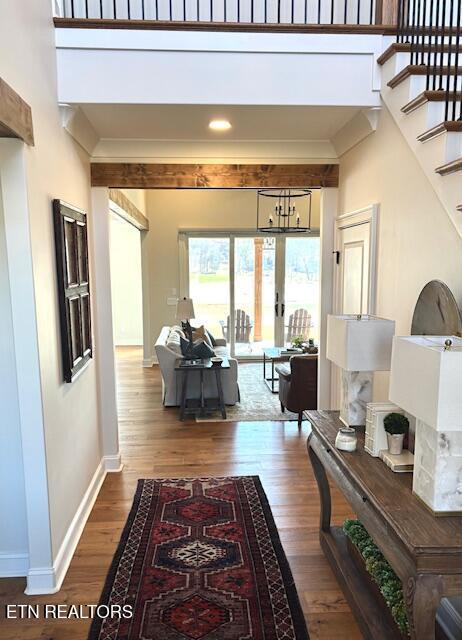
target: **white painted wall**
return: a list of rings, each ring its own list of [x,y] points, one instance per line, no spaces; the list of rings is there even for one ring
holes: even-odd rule
[[[451,288],[458,301],[462,303],[462,241],[414,155],[385,107],[379,121],[377,131],[340,158],[339,212],[344,213],[359,209],[376,202],[380,204],[378,240],[377,287],[377,315],[396,320],[396,334],[407,335],[410,331],[413,311],[420,291],[429,280],[441,279]],[[388,399],[388,374],[376,374],[375,399],[379,401]]]
[[[114,341],[115,346],[124,345],[143,345],[142,285],[141,248],[140,231],[112,211],[110,217],[110,248],[111,270],[112,307],[113,315]]]
[[[380,106],[379,70],[375,62],[388,40],[379,35],[235,33],[116,30],[106,29],[58,29],[56,33],[58,69],[59,100],[66,103],[215,104],[238,104]]]
[[[50,511],[49,519],[52,545],[52,558],[63,568],[66,562],[63,545],[74,517],[93,479],[101,459],[99,432],[98,397],[95,363],[94,359],[73,384],[64,384],[62,379],[56,273],[51,202],[52,198],[61,198],[89,212],[89,158],[61,127],[57,96],[56,63],[51,2],[22,1],[2,3],[2,18],[0,22],[0,76],[7,82],[31,105],[34,125],[35,147],[26,148],[25,155],[29,201],[28,218],[30,232],[40,364],[41,412],[43,408],[46,454],[46,468],[49,493],[45,498]],[[42,571],[55,572],[47,560],[42,563]],[[23,224],[23,208],[17,218],[17,224]],[[48,512],[42,512],[43,524],[48,523]],[[93,254],[90,258],[92,276],[95,264]],[[36,415],[36,423],[41,424],[42,416]],[[0,518],[3,524],[5,515],[2,511]],[[28,245],[23,245],[23,250],[29,251]],[[98,358],[98,344],[94,352]],[[37,449],[37,458],[43,454]],[[15,269],[20,266],[16,260]]]
[[[11,301],[4,219],[0,185],[0,354],[0,511],[2,523],[0,527],[0,576],[11,572],[14,576],[17,569],[22,563],[25,576],[28,566],[27,556],[28,552],[26,510],[22,455],[21,434],[14,337],[11,307]]]

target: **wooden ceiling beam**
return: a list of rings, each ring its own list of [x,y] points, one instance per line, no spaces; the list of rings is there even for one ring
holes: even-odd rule
[[[31,107],[0,77],[0,137],[15,138],[21,139],[30,146],[34,146],[34,140]]]
[[[337,187],[339,178],[339,166],[335,164],[245,164],[234,165],[230,164],[177,164],[133,163],[91,163],[91,184],[96,187],[158,189],[191,188],[259,188],[272,187],[276,188],[289,187]]]

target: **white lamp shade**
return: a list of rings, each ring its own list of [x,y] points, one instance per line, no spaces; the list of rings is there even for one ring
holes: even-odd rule
[[[176,317],[179,320],[187,320],[194,319],[195,317],[193,302],[191,298],[185,298],[187,297],[177,300]]]
[[[406,336],[394,338],[393,343],[390,383],[390,400],[414,416],[437,430],[460,429],[462,424],[462,395],[461,391],[462,371],[462,338],[450,336],[453,345],[448,351],[443,348],[448,336]]]
[[[392,341],[395,330],[395,322],[393,321],[363,314],[360,319],[354,315],[329,315],[327,322],[327,340],[326,357],[344,370],[349,371],[377,371],[390,369],[391,359]]]

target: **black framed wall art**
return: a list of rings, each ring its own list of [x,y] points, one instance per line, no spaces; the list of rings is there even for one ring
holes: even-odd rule
[[[92,357],[91,316],[87,230],[87,217],[85,212],[70,205],[60,200],[53,200],[53,207],[59,304],[63,371],[64,380],[69,383],[73,381],[75,377],[85,366]]]

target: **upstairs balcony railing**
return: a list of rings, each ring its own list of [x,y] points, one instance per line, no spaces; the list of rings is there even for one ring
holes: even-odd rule
[[[60,13],[62,18],[78,20],[133,21],[149,23],[174,23],[180,26],[195,26],[208,24],[210,26],[226,25],[230,27],[285,25],[344,25],[371,26],[394,23],[389,20],[384,20],[384,11],[390,13],[397,0],[60,0],[61,9]]]
[[[405,45],[410,52],[410,64],[422,67],[426,72],[426,90],[444,92],[445,112],[445,121],[462,122],[462,0],[398,0],[398,43]]]

